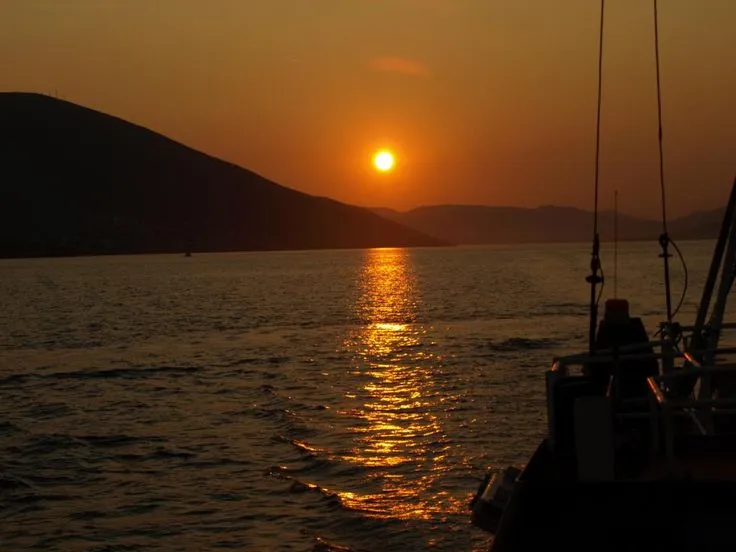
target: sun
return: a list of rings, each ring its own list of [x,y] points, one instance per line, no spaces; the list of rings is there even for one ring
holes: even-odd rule
[[[395,164],[395,159],[394,154],[387,150],[379,150],[374,154],[373,159],[373,163],[376,169],[381,172],[389,172],[394,168]]]

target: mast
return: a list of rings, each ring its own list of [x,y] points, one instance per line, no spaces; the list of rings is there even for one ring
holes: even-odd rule
[[[600,162],[600,123],[602,88],[603,45],[604,27],[605,0],[601,0],[600,13],[598,66],[598,88],[596,122],[595,170],[594,183],[594,206],[593,239],[590,266],[591,274],[585,278],[590,287],[589,322],[589,351],[591,355],[595,354],[595,341],[598,313],[598,298],[597,287],[600,283],[602,290],[603,281],[600,259],[600,240],[598,230],[598,206]]]
[[[710,304],[726,248],[727,244],[731,237],[734,216],[736,209],[736,177],[734,179],[712,260],[694,325],[694,334],[695,338],[700,340],[704,331],[706,318],[710,308]],[[702,344],[693,344],[694,348],[702,348]]]
[[[659,38],[658,11],[658,0],[654,0],[653,4],[654,10],[654,30],[657,102],[658,118],[659,173],[661,193],[662,227],[662,233],[659,238],[659,242],[662,252],[660,256],[663,260],[664,266],[664,276],[666,307],[667,323],[670,326],[672,322],[672,308],[670,274],[670,265],[669,260],[671,256],[668,249],[670,243],[670,239],[668,234],[666,204],[664,169],[663,137],[662,122],[661,82],[660,73]]]

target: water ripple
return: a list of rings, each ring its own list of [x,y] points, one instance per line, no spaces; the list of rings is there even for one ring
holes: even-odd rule
[[[585,296],[573,261],[587,258],[588,250],[569,248],[471,248],[194,255],[0,261],[0,350],[4,351],[0,371],[0,546],[4,550],[233,550],[314,552],[477,551],[488,549],[489,538],[468,526],[467,505],[488,465],[524,461],[544,429],[543,372],[552,357],[585,343]],[[647,250],[621,244],[618,290],[643,299],[631,309],[653,317],[660,311],[659,281],[648,277],[656,267]],[[686,245],[694,288],[704,278],[710,250]],[[698,306],[691,299],[685,303],[686,317]]]

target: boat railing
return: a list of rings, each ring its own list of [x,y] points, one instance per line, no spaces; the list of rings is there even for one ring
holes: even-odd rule
[[[707,366],[700,365],[697,361],[689,359],[690,367],[666,374],[648,377],[647,381],[650,398],[650,414],[652,418],[653,444],[658,447],[663,442],[667,458],[671,461],[674,457],[674,441],[678,430],[675,419],[685,417],[690,418],[693,427],[702,435],[714,435],[718,433],[715,418],[722,416],[734,417],[736,413],[736,395],[729,393],[724,376],[734,382],[736,378],[736,364],[732,363],[723,365]],[[667,392],[678,379],[696,376],[707,383],[709,389],[713,389],[711,376],[720,377],[722,381],[715,386],[716,395],[696,396],[694,392],[685,397]]]
[[[736,322],[724,322],[719,325],[720,329],[736,329]],[[691,332],[696,330],[696,326],[692,325],[680,325],[679,328],[682,332]]]
[[[687,418],[692,422],[688,425],[704,435],[715,433],[714,417],[736,413],[736,364],[720,364],[704,365],[696,359],[703,358],[714,359],[736,353],[736,347],[721,347],[714,349],[701,349],[683,352],[662,342],[643,342],[613,350],[600,350],[594,355],[583,353],[556,358],[547,375],[547,387],[550,392],[557,381],[570,375],[570,369],[576,366],[587,367],[601,363],[614,365],[614,373],[618,373],[618,364],[630,360],[657,359],[662,369],[660,374],[647,378],[648,395],[639,398],[623,399],[614,396],[612,415],[621,418],[650,418],[652,426],[653,446],[660,446],[663,440],[668,457],[673,456],[673,445],[676,428],[683,426],[674,421],[678,418]],[[554,442],[556,416],[553,396],[548,394],[548,412],[549,434]],[[668,364],[674,368],[664,371]],[[688,385],[676,385],[681,382]]]
[[[662,345],[659,340],[652,340],[624,346],[614,349],[602,349],[597,351],[595,355],[588,353],[580,353],[563,356],[554,359],[552,369],[555,370],[566,372],[568,367],[577,365],[581,366],[593,363],[609,363],[624,358],[628,359],[637,358],[661,358],[651,353],[651,349]]]
[[[696,358],[708,355],[719,356],[731,354],[736,354],[736,347],[721,347],[713,349],[706,348],[683,352],[674,349],[669,351],[661,350],[652,352],[652,348],[661,346],[660,342],[643,342],[643,343],[619,348],[618,350],[609,349],[600,351],[594,355],[587,353],[575,354],[557,358],[553,362],[551,370],[558,372],[562,375],[568,375],[570,367],[579,366],[587,366],[597,364],[614,364],[629,360],[655,359],[660,361],[665,359],[674,360],[680,359],[685,361],[683,366],[676,369],[673,373],[679,375],[686,374],[710,373],[712,369],[698,365],[698,369],[691,369],[697,363]]]

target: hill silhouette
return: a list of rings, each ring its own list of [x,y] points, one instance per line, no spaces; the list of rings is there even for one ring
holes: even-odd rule
[[[591,239],[593,216],[591,212],[571,207],[545,206],[536,208],[500,207],[469,205],[438,205],[422,207],[404,212],[383,208],[375,208],[374,212],[386,218],[441,239],[458,244],[474,244],[584,242]],[[700,212],[669,221],[668,230],[672,238],[680,240],[715,238],[718,234],[724,209]],[[642,240],[656,240],[662,230],[661,222],[644,219],[618,213],[618,238],[623,241]],[[599,232],[603,241],[611,241],[614,236],[614,213],[609,211],[599,212]]]
[[[192,149],[145,128],[78,105],[39,94],[13,92],[0,94],[0,151],[2,155],[0,186],[0,257],[204,251],[434,246],[445,242],[358,207],[347,205],[327,198],[311,196],[277,184],[247,170]]]

